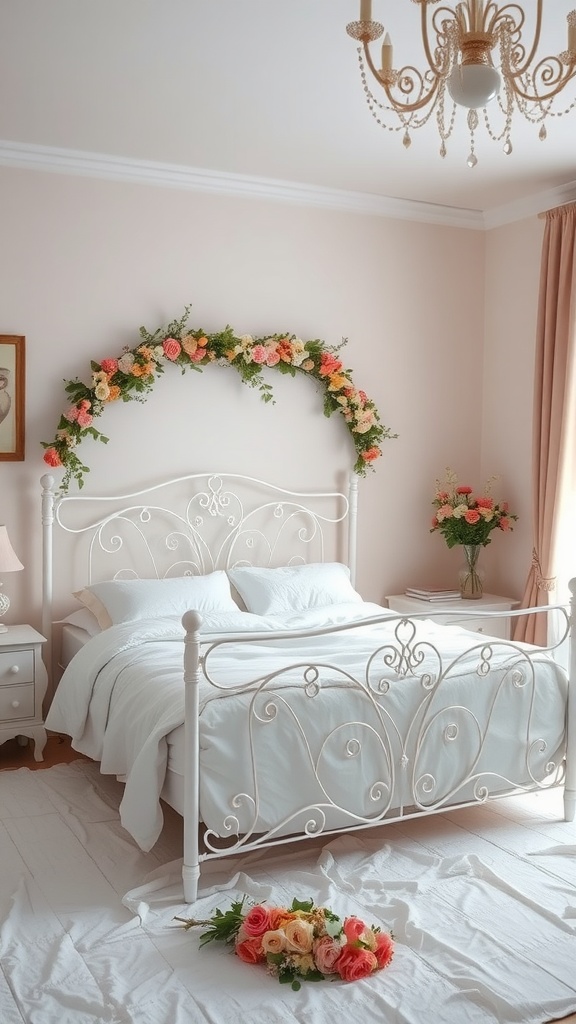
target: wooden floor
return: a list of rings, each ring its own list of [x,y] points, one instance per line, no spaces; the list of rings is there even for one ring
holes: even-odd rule
[[[83,755],[72,749],[69,737],[53,733],[48,733],[48,740],[43,752],[43,761],[35,761],[34,756],[34,742],[30,739],[25,745],[21,745],[17,739],[8,740],[0,746],[0,770],[11,770],[24,767],[34,770],[48,768],[56,764],[65,763],[80,759],[87,760]]]
[[[23,767],[35,770],[47,768],[60,763],[67,763],[80,759],[88,760],[83,755],[72,749],[69,737],[53,733],[48,735],[48,740],[43,752],[44,761],[38,762],[34,760],[34,744],[31,740],[25,745],[20,745],[17,739],[9,740],[0,746],[0,772],[4,770],[11,770]],[[563,1024],[576,1024],[576,1013],[562,1019]]]

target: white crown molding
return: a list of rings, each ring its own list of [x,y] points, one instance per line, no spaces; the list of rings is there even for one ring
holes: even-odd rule
[[[36,170],[196,191],[214,194],[275,201],[402,220],[478,230],[487,230],[530,217],[541,212],[576,200],[576,181],[558,187],[484,212],[344,190],[332,189],[286,181],[240,175],[148,161],[135,160],[103,154],[0,140],[0,165]]]
[[[60,173],[197,191],[223,195],[286,202],[348,212],[448,226],[484,230],[484,218],[480,211],[461,209],[434,204],[385,197],[372,194],[326,188],[289,182],[186,167],[149,161],[134,160],[102,154],[0,140],[0,165]]]
[[[526,198],[517,200],[504,206],[496,207],[484,213],[484,224],[487,229],[502,226],[515,221],[526,219],[550,209],[576,201],[576,180]]]

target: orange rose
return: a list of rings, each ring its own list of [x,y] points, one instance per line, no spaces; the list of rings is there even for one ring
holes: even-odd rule
[[[336,962],[335,966],[342,979],[346,981],[352,981],[359,980],[370,975],[374,971],[378,968],[378,961],[375,953],[361,947],[346,945]]]
[[[265,957],[262,949],[261,936],[256,937],[249,937],[235,945],[235,952],[243,962],[247,963],[254,964],[264,961]]]

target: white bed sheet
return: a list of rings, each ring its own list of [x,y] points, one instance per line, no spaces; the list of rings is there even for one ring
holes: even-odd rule
[[[491,721],[477,773],[491,773],[495,790],[503,786],[499,778],[527,781],[526,749],[527,729],[532,745],[530,770],[542,778],[547,761],[558,759],[562,750],[567,677],[557,665],[546,660],[539,671],[538,686],[512,684],[498,691],[498,683],[479,678],[475,665],[464,666],[457,678],[443,681],[445,706],[461,705],[458,741],[445,732],[455,714],[445,717],[437,704],[428,730],[414,731],[409,768],[404,776],[396,769],[401,755],[395,729],[404,735],[423,699],[422,683],[418,678],[391,679],[389,691],[367,712],[367,695],[359,686],[352,691],[329,673],[330,685],[319,698],[305,695],[301,680],[289,679],[274,687],[277,714],[260,731],[258,768],[267,784],[254,793],[254,771],[249,755],[246,693],[220,694],[204,682],[200,689],[201,814],[205,823],[219,832],[239,793],[249,794],[234,811],[242,833],[255,825],[253,797],[257,797],[256,832],[294,815],[302,807],[328,800],[345,810],[342,815],[330,809],[325,826],[335,828],[381,813],[393,788],[396,802],[410,802],[412,772],[425,777],[426,764],[436,780],[435,791],[448,794],[469,763],[477,736],[477,722]],[[168,765],[178,774],[183,766],[183,628],[177,620],[161,619],[114,627],[87,642],[65,671],[47,719],[46,727],[70,734],[74,748],[101,762],[101,771],[127,778],[121,814],[122,823],[145,851],[154,845],[162,829],[161,793]],[[337,663],[353,674],[368,650],[393,629],[398,619],[388,612],[390,624],[360,626],[342,635]],[[203,630],[208,638],[233,633],[269,632],[281,628],[279,620],[240,613],[204,616]],[[450,659],[476,643],[473,635],[458,627],[439,626],[426,619],[417,625],[419,633],[441,647]],[[220,658],[219,678],[228,686],[238,686],[253,678],[256,650],[253,645]],[[334,638],[315,638],[299,643],[298,655],[314,661],[334,661]],[[333,623],[388,613],[378,605],[356,604],[329,610]],[[276,638],[266,661],[279,667],[295,660],[294,647]],[[323,610],[298,615],[283,625],[293,629],[312,628],[326,621]],[[342,740],[353,739],[362,736],[362,758],[351,756],[343,771]],[[335,729],[339,745],[321,748],[328,729]],[[299,831],[307,818],[301,815],[292,820],[287,832]],[[342,730],[343,722],[367,722],[369,728]],[[293,729],[295,717],[306,723],[306,734]],[[473,798],[473,785],[468,792],[458,791],[458,800]],[[384,717],[386,743],[376,735]],[[309,771],[311,758],[319,773]],[[519,742],[511,742],[511,729]]]

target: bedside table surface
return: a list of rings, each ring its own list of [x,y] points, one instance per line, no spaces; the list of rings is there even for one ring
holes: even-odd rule
[[[47,638],[33,628],[31,625],[9,625],[7,632],[0,633],[0,647],[19,646],[35,643],[42,643],[46,642]]]
[[[429,601],[404,594],[386,595],[387,602],[399,602],[416,612],[439,612],[448,610],[467,611],[473,612],[478,609],[485,611],[494,610],[494,611],[511,610],[519,605],[519,601],[503,596],[484,593],[481,598],[473,600],[460,598],[454,599]]]

